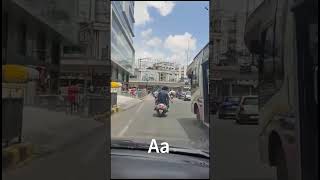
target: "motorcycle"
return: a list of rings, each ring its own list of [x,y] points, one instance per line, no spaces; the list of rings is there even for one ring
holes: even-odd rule
[[[158,117],[166,116],[165,115],[165,114],[168,110],[166,105],[162,103],[160,103],[156,105],[155,109],[157,112]]]

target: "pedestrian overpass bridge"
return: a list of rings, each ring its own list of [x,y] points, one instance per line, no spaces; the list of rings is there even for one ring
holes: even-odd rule
[[[173,82],[157,81],[134,81],[132,80],[128,82],[129,86],[133,87],[134,86],[162,86],[166,86],[170,88],[178,88],[186,86],[184,82]]]

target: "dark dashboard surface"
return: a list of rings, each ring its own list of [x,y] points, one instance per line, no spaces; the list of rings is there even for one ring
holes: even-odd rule
[[[209,179],[209,159],[207,158],[188,156],[190,155],[175,154],[171,153],[167,154],[147,153],[147,150],[118,149],[112,149],[111,154],[111,179],[146,179],[144,178],[152,179],[173,179],[177,178],[182,179]]]

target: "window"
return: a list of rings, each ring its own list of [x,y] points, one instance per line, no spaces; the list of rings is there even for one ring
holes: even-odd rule
[[[77,46],[64,46],[63,51],[64,54],[81,54],[82,52],[82,48]]]
[[[18,53],[24,56],[26,55],[26,50],[27,38],[26,40],[27,36],[27,28],[26,24],[21,24],[19,29],[18,42],[19,47],[18,49]]]
[[[37,42],[37,56],[40,61],[45,61],[46,57],[46,37],[45,33],[41,32],[38,33]]]
[[[134,58],[134,51],[131,46],[131,44],[125,36],[126,36],[119,26],[121,26],[117,20],[115,19],[117,18],[113,18],[112,21],[111,43],[111,58],[112,60],[117,62],[123,66],[126,67],[128,67],[128,70],[131,71]],[[113,14],[114,16],[112,17],[115,17],[115,15]]]
[[[51,55],[52,63],[55,64],[59,64],[60,58],[60,43],[55,41],[52,42],[51,51]]]
[[[240,97],[227,97],[226,100],[226,102],[240,102],[241,98],[240,100]]]
[[[243,102],[243,105],[258,105],[258,98],[245,98]]]

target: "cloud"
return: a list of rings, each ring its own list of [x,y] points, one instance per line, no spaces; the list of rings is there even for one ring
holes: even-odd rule
[[[160,15],[165,16],[169,15],[172,11],[175,5],[175,3],[170,1],[154,2],[155,1],[135,1],[135,7],[134,11],[135,25],[143,25],[153,20],[148,11],[148,8],[151,7],[155,8],[160,14]]]
[[[175,3],[171,1],[148,1],[148,5],[157,9],[162,16],[166,16],[171,13],[175,5]]]
[[[186,32],[182,35],[169,35],[166,39],[164,45],[167,48],[171,51],[174,52],[178,52],[190,50],[195,50],[196,48],[196,38],[192,37],[192,36],[190,33]]]
[[[161,39],[157,37],[154,37],[152,38],[146,42],[146,44],[152,47],[161,47],[162,45],[162,40]]]
[[[171,53],[172,54],[168,57],[173,61],[182,64],[190,63],[189,62],[193,59],[192,55],[195,53],[196,47],[196,42],[197,42],[196,38],[192,36],[192,34],[185,32],[184,34],[170,35],[165,39],[164,43],[164,47],[170,51]],[[188,51],[189,49],[189,53]]]
[[[146,23],[147,22],[152,20],[152,19],[149,14],[147,9],[148,5],[149,4],[145,1],[135,1],[134,11],[135,25],[141,25]]]
[[[193,57],[192,57],[195,52],[196,48],[196,44],[197,40],[190,33],[186,32],[184,34],[180,34],[170,35],[162,39],[153,35],[153,32],[151,28],[148,28],[140,33],[141,37],[140,41],[135,41],[136,59],[149,57],[166,61],[174,62],[180,64],[184,64],[192,62]],[[188,50],[188,42],[189,44],[189,54],[187,54]]]
[[[152,33],[152,29],[150,28],[141,32],[141,37],[145,39],[149,38],[150,37]]]

